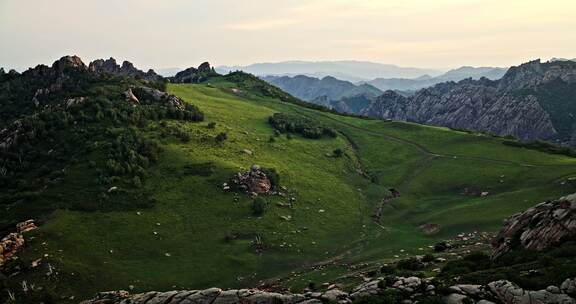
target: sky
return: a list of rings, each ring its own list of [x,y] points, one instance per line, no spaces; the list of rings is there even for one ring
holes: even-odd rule
[[[512,66],[537,58],[576,57],[576,0],[278,0],[0,0],[0,66],[20,70],[42,63],[49,64],[64,55],[73,54],[80,56],[86,62],[99,58],[113,57],[120,61],[127,59],[142,69],[198,66],[204,60],[216,65],[243,65],[259,62],[275,62],[289,60],[360,60],[414,67],[445,69],[464,65],[479,66]]]

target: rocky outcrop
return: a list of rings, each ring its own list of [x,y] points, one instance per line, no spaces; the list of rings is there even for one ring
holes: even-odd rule
[[[122,76],[133,77],[150,81],[157,81],[162,79],[162,77],[158,75],[151,69],[145,72],[136,68],[132,63],[128,61],[124,61],[121,66],[117,64],[116,60],[114,58],[110,58],[106,60],[100,59],[96,60],[90,63],[88,69],[92,72],[99,74],[118,75]]]
[[[498,234],[493,243],[493,257],[497,258],[516,247],[533,250],[541,250],[558,245],[564,241],[576,238],[576,193],[553,201],[541,203],[521,213],[515,215],[506,220],[503,228]]]
[[[261,169],[259,165],[253,165],[250,170],[251,171],[237,173],[230,181],[231,188],[228,184],[224,184],[225,190],[230,189],[245,192],[253,195],[266,194],[270,193],[272,189],[272,185],[270,180],[267,176]]]
[[[160,90],[143,86],[132,88],[131,87],[130,92],[125,93],[125,97],[127,93],[132,93],[133,97],[135,97],[138,103],[142,100],[150,99],[156,102],[160,102],[169,106],[174,107],[181,110],[185,110],[185,102],[181,99],[174,95],[169,94]]]
[[[37,229],[33,220],[27,220],[27,221],[17,224],[16,228],[16,232],[10,234],[3,238],[0,242],[0,266],[4,265],[8,260],[15,258],[15,254],[23,247],[25,243],[25,239],[23,234],[32,230]]]
[[[575,299],[564,293],[557,287],[553,286],[549,287],[545,290],[535,291],[531,291],[525,290],[516,286],[512,283],[508,281],[503,280],[490,283],[487,285],[489,293],[501,303],[520,304],[536,304],[559,303],[567,304],[572,303],[576,303]]]
[[[459,129],[468,129],[488,132],[503,136],[513,136],[525,140],[554,140],[558,134],[557,128],[564,128],[564,121],[553,116],[553,106],[538,96],[538,88],[554,81],[560,81],[566,84],[576,83],[576,63],[568,61],[542,63],[536,60],[508,70],[502,79],[494,81],[484,78],[477,80],[466,79],[457,83],[453,82],[442,83],[419,91],[410,97],[404,97],[392,91],[386,92],[360,113],[364,115],[377,118],[404,121],[443,126]],[[562,142],[568,142],[571,138],[557,138]]]
[[[286,304],[294,304],[298,303],[307,304],[319,304],[327,302],[334,303],[351,303],[348,294],[336,288],[331,289],[325,292],[311,292],[304,294],[283,294],[263,291],[255,289],[223,290],[216,288],[211,288],[204,290],[184,291],[154,292],[132,295],[125,291],[111,292],[102,293],[93,299],[81,303],[84,304],[144,304],[161,303],[170,304],[175,303],[216,304],[232,304],[236,303],[249,304],[263,304],[267,303]]]
[[[163,303],[168,304],[185,303],[208,304],[233,304],[237,303],[250,304],[276,303],[280,304],[313,303],[335,303],[346,304],[355,302],[366,298],[383,296],[388,291],[394,291],[402,303],[417,303],[419,299],[438,295],[436,288],[429,279],[423,279],[416,277],[397,277],[390,286],[384,286],[384,279],[377,279],[366,282],[358,286],[350,293],[343,291],[336,285],[329,286],[327,290],[322,292],[309,292],[302,294],[285,294],[263,291],[255,289],[223,290],[216,288],[188,291],[152,292],[132,295],[125,291],[109,292],[100,293],[93,299],[82,302],[81,304],[140,304]],[[550,286],[545,290],[535,291],[525,290],[506,280],[492,282],[486,285],[456,285],[448,288],[442,298],[444,303],[451,304],[492,304],[496,303],[515,304],[571,304],[576,303],[573,292],[575,288],[574,280],[568,279],[560,287]]]
[[[204,62],[197,68],[191,67],[182,71],[177,73],[175,76],[170,78],[170,81],[174,83],[200,83],[206,81],[210,77],[218,75],[208,62]]]

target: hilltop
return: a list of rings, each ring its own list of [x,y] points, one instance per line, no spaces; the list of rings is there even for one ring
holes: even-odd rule
[[[23,73],[4,73],[0,77],[1,148],[1,221],[4,235],[17,231],[16,223],[35,218],[38,228],[24,233],[25,246],[2,266],[3,301],[12,295],[22,303],[55,302],[74,303],[91,298],[99,291],[127,289],[134,293],[158,290],[255,287],[260,285],[302,291],[310,282],[323,283],[347,274],[350,267],[373,267],[428,252],[434,244],[466,234],[489,234],[500,230],[502,220],[539,202],[576,192],[576,159],[505,144],[511,139],[402,122],[392,122],[342,115],[316,105],[308,104],[243,71],[220,76],[207,65],[192,69],[174,78],[156,80],[110,72],[96,73],[76,57],[64,57],[50,66],[40,66]]]

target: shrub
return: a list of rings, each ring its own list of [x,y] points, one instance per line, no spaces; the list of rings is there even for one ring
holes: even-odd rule
[[[410,258],[398,261],[397,266],[397,268],[401,269],[406,270],[414,271],[422,269],[424,266],[417,258],[413,257]]]
[[[261,168],[261,171],[264,172],[270,181],[273,190],[274,189],[278,189],[280,186],[280,177],[276,169],[272,168]]]
[[[547,142],[541,141],[536,141],[524,142],[518,141],[508,140],[501,143],[508,146],[519,147],[539,151],[554,154],[565,155],[571,157],[576,157],[576,150],[568,147],[563,147],[552,144]]]
[[[450,248],[450,246],[445,242],[441,242],[434,245],[434,251],[437,252],[443,252]]]
[[[384,265],[380,268],[380,272],[383,274],[387,275],[394,274],[396,272],[396,268],[392,265]]]
[[[324,136],[329,137],[336,137],[336,131],[330,128],[321,125],[315,121],[299,116],[291,114],[280,113],[276,113],[268,119],[274,129],[282,133],[296,133],[311,139],[319,139]]]
[[[252,214],[255,216],[261,216],[264,214],[267,203],[266,202],[263,198],[259,197],[258,197],[253,200],[251,208]]]
[[[334,157],[339,158],[343,156],[344,155],[344,151],[342,149],[338,148],[339,149],[335,149],[333,152]]]
[[[367,297],[361,298],[353,303],[357,304],[396,304],[401,303],[402,299],[402,295],[398,289],[389,288],[389,289],[384,290],[381,294]]]
[[[227,133],[223,132],[219,133],[215,138],[216,142],[220,143],[224,142],[227,138]]]
[[[216,125],[216,123],[214,122],[209,122],[207,126],[208,129],[215,129]]]
[[[422,262],[426,262],[427,263],[432,262],[436,259],[435,258],[432,254],[427,254],[422,258]]]

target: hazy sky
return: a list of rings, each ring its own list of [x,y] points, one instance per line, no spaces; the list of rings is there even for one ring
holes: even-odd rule
[[[21,69],[41,63],[49,63],[66,54],[77,54],[86,61],[113,56],[118,60],[128,59],[141,68],[156,68],[196,66],[204,60],[217,65],[230,65],[289,60],[322,60],[355,59],[408,66],[444,68],[466,65],[510,66],[535,58],[576,57],[576,0],[284,0],[0,0],[0,66]]]

